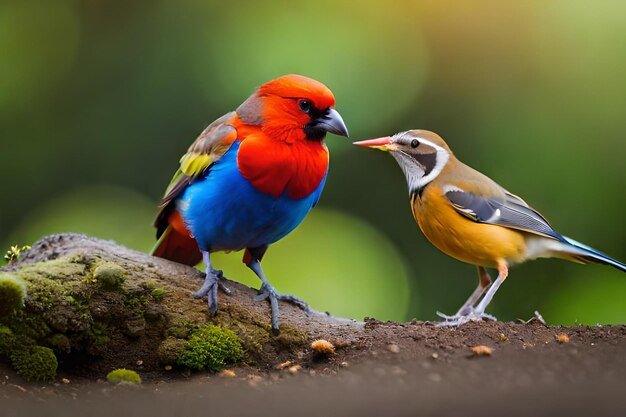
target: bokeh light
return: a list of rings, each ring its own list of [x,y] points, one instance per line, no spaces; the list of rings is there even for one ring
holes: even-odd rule
[[[154,232],[150,225],[158,201],[183,152],[208,123],[237,106],[259,84],[285,73],[303,73],[331,86],[354,141],[414,128],[425,128],[441,133],[461,160],[487,174],[542,212],[557,230],[624,261],[626,257],[624,141],[626,97],[625,2],[527,1],[523,2],[477,1],[316,2],[166,1],[109,2],[100,0],[5,0],[0,3],[0,175],[0,245],[24,244],[53,231],[77,231],[115,240],[144,251],[152,247]],[[327,140],[331,153],[330,175],[318,208],[295,233],[273,247],[265,266],[281,291],[294,292],[320,309],[356,317],[436,319],[435,311],[454,312],[476,285],[476,269],[443,255],[426,241],[411,217],[404,179],[395,162],[385,154],[351,146],[349,140],[331,136]],[[603,265],[582,266],[559,260],[541,260],[514,268],[489,309],[501,319],[529,318],[538,309],[552,323],[624,322],[622,274]],[[238,255],[219,256],[225,270],[240,268]],[[335,272],[336,286],[318,280],[325,270]],[[235,276],[255,284],[253,276],[245,269],[233,269]],[[374,240],[381,253],[360,261],[363,253],[372,253]],[[308,253],[313,244],[322,245],[316,260]],[[327,223],[338,229],[334,234],[324,228]]]

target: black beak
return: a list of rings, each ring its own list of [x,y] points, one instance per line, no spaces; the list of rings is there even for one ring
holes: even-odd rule
[[[325,137],[327,132],[347,137],[349,134],[341,116],[336,110],[329,108],[322,113],[305,126],[304,130],[309,140],[321,140]]]
[[[324,114],[317,119],[316,127],[324,130],[327,132],[342,136],[348,137],[349,135],[347,128],[341,116],[335,109],[329,108]]]

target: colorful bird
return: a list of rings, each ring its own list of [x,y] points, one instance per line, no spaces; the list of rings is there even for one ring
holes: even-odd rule
[[[195,298],[207,297],[210,312],[215,316],[218,305],[218,287],[229,292],[221,283],[222,271],[213,268],[210,258],[212,252],[245,250],[243,261],[262,281],[257,300],[269,299],[271,305],[272,327],[276,334],[279,329],[278,300],[290,301],[308,312],[307,304],[291,295],[279,295],[264,275],[260,263],[269,245],[281,239],[295,228],[318,201],[328,173],[329,153],[324,141],[327,132],[348,137],[348,131],[339,113],[334,109],[335,99],[332,92],[321,82],[299,75],[286,75],[263,84],[234,111],[219,118],[204,130],[180,160],[180,166],[167,189],[155,222],[158,240],[152,255],[193,266],[203,260],[206,265],[206,276],[203,286],[194,294]]]
[[[354,145],[374,148],[390,152],[402,169],[407,180],[413,216],[427,239],[436,247],[448,255],[478,267],[479,285],[455,315],[449,316],[438,313],[444,320],[443,325],[457,326],[472,320],[496,319],[484,311],[508,274],[508,266],[532,259],[546,257],[556,257],[580,263],[595,263],[606,264],[626,272],[626,265],[596,250],[557,233],[549,224],[545,218],[519,197],[509,192],[486,176],[459,161],[441,137],[432,132],[424,130],[413,130],[386,137],[358,142]],[[485,268],[497,268],[499,275],[493,283]]]

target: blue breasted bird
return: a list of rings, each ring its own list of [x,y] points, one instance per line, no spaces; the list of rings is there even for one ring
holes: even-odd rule
[[[441,324],[456,326],[472,320],[496,319],[484,312],[486,308],[508,274],[508,266],[536,258],[555,257],[581,263],[597,263],[609,265],[626,272],[626,265],[592,248],[557,233],[542,215],[532,208],[521,198],[509,192],[486,176],[459,161],[441,137],[432,132],[424,130],[411,130],[388,137],[357,142],[353,144],[389,151],[404,172],[408,185],[413,216],[427,239],[436,247],[448,255],[478,267],[479,285],[455,315],[449,316],[437,313],[446,320]],[[494,268],[498,270],[498,278],[493,282],[485,268]]]
[[[294,296],[278,294],[265,276],[260,263],[269,245],[281,239],[294,229],[319,200],[328,172],[329,154],[324,142],[327,132],[348,137],[348,131],[339,113],[334,109],[335,100],[332,92],[320,82],[300,75],[286,75],[263,84],[235,110],[217,119],[204,130],[180,160],[180,166],[165,193],[155,222],[158,240],[152,255],[194,266],[202,260],[207,264],[204,284],[193,296],[197,298],[207,297],[210,313],[216,314],[218,306],[218,286],[229,292],[221,283],[222,271],[213,268],[210,257],[211,252],[245,250],[243,261],[262,281],[257,300],[269,299],[271,307],[273,332],[278,333],[279,327],[278,299],[289,301],[308,311],[308,306]]]

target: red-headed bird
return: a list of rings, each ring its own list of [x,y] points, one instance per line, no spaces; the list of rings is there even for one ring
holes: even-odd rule
[[[469,298],[454,316],[439,315],[446,319],[444,325],[461,325],[471,320],[496,319],[484,311],[508,275],[508,266],[536,258],[555,257],[581,263],[597,263],[609,265],[626,272],[626,265],[596,250],[557,233],[550,225],[545,218],[519,197],[509,192],[486,176],[459,161],[441,137],[432,132],[424,130],[411,130],[388,137],[358,142],[354,145],[371,147],[390,152],[404,172],[408,185],[413,215],[423,233],[431,243],[443,252],[461,261],[478,266],[479,285]],[[492,281],[485,268],[496,268],[499,274],[496,280]]]
[[[207,297],[209,310],[213,315],[217,313],[218,287],[225,289],[220,282],[223,273],[211,265],[210,253],[217,251],[233,251],[245,249],[243,261],[262,281],[257,300],[270,299],[273,331],[277,334],[279,327],[278,300],[290,301],[308,311],[308,306],[296,297],[278,294],[265,276],[260,263],[269,245],[281,239],[294,229],[319,200],[328,173],[329,153],[324,141],[327,132],[348,137],[348,131],[339,113],[334,109],[335,101],[333,94],[323,83],[300,75],[286,75],[263,84],[235,110],[217,119],[204,130],[180,160],[180,166],[166,191],[155,223],[158,240],[152,255],[193,266],[203,260],[206,265],[206,276],[203,286],[194,294],[195,298]]]

